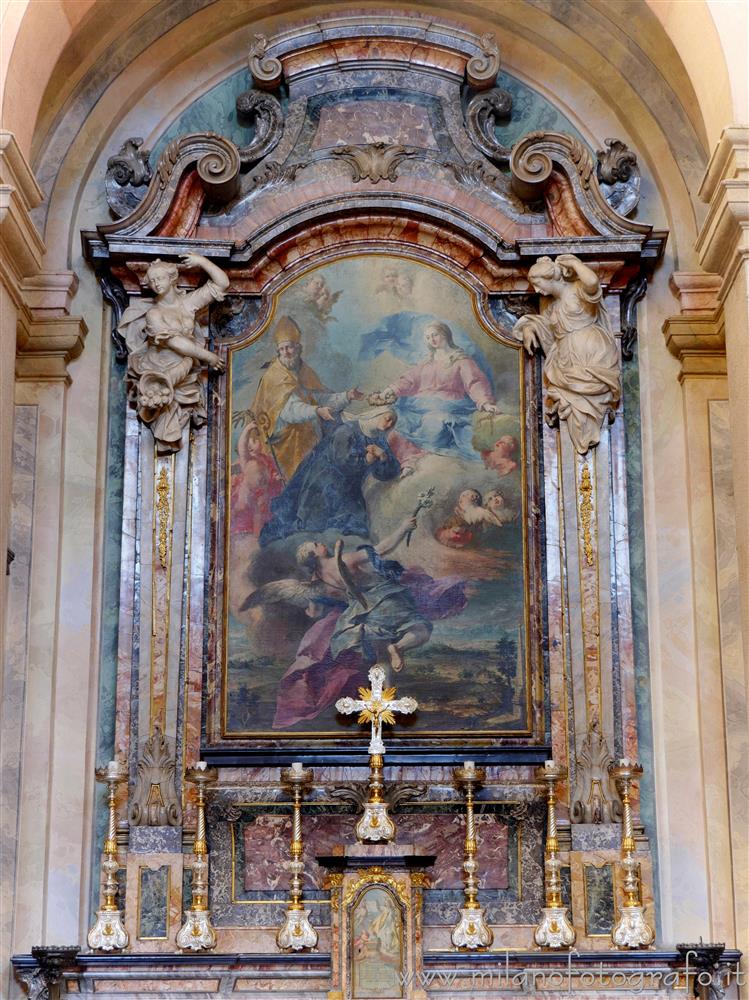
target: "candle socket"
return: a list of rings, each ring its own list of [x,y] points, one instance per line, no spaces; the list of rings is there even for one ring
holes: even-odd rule
[[[620,918],[612,930],[612,941],[618,948],[637,948],[650,946],[654,940],[654,931],[646,922],[642,905],[639,866],[635,858],[635,844],[632,819],[631,798],[632,784],[642,775],[643,770],[639,763],[625,758],[612,763],[608,768],[622,802],[622,828],[621,865],[624,872],[623,885],[624,895]]]
[[[544,856],[545,894],[545,905],[542,909],[542,917],[534,932],[534,940],[539,947],[558,949],[572,946],[575,940],[576,933],[563,904],[561,889],[561,863],[557,857],[559,849],[556,816],[556,783],[566,777],[566,770],[551,760],[547,760],[538,772],[538,778],[546,784],[547,818],[547,832]]]
[[[103,858],[101,863],[102,887],[104,902],[101,908],[97,912],[96,920],[87,937],[88,945],[91,950],[111,951],[124,949],[129,943],[129,937],[123,925],[122,914],[117,905],[116,899],[119,888],[117,876],[118,869],[116,831],[116,790],[118,784],[127,780],[127,770],[119,761],[113,760],[106,767],[97,769],[95,773],[96,780],[107,784],[108,818],[108,828],[103,850]]]
[[[177,945],[180,949],[193,951],[210,950],[216,946],[216,934],[211,922],[208,903],[209,897],[209,868],[205,818],[205,793],[208,786],[217,780],[217,771],[206,766],[204,762],[199,762],[194,768],[186,769],[185,780],[195,785],[197,790],[197,822],[193,851],[195,858],[192,869],[192,907],[185,911],[185,918],[176,938]]]
[[[297,951],[316,947],[318,940],[318,934],[309,921],[309,910],[305,909],[302,901],[304,872],[301,815],[301,806],[304,794],[310,787],[313,775],[311,769],[306,769],[297,761],[289,768],[281,771],[281,782],[292,794],[292,831],[290,849],[290,859],[286,866],[291,874],[290,894],[291,900],[287,908],[284,923],[277,933],[276,940],[279,949]]]
[[[451,939],[455,948],[474,950],[490,947],[493,941],[493,933],[490,927],[486,924],[482,908],[478,902],[478,884],[477,873],[478,867],[476,859],[477,847],[474,812],[474,794],[486,778],[484,769],[475,767],[472,762],[465,762],[463,766],[454,769],[454,780],[459,790],[464,793],[466,802],[466,829],[463,866],[465,889],[465,901],[461,911],[461,915],[451,934]]]

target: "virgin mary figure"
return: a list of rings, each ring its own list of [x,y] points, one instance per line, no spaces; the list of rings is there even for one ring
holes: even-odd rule
[[[455,344],[450,326],[442,322],[432,321],[424,329],[424,340],[429,354],[424,360],[408,369],[389,386],[370,395],[369,402],[375,405],[395,405],[398,416],[398,438],[407,440],[406,448],[395,446],[396,453],[404,464],[409,464],[421,453],[426,452],[451,457],[458,456],[469,461],[481,460],[481,456],[473,444],[473,416],[478,411],[494,414],[498,412],[489,379],[473,358]]]

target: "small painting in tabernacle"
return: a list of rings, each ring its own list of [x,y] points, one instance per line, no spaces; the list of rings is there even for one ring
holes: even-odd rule
[[[369,255],[332,262],[293,282],[278,294],[270,322],[251,339],[232,347],[226,557],[225,671],[222,683],[223,737],[341,736],[334,702],[357,691],[375,662],[419,704],[418,716],[399,729],[409,737],[521,735],[530,730],[528,663],[523,374],[521,345],[490,332],[479,315],[473,293],[456,280],[426,265],[394,257]]]
[[[374,886],[365,890],[354,905],[351,921],[351,933],[353,998],[403,997],[403,917],[399,906],[391,893],[383,887]]]

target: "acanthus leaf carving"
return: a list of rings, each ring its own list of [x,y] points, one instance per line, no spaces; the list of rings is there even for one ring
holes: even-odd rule
[[[497,141],[495,129],[498,122],[509,119],[512,109],[512,96],[508,91],[497,87],[476,94],[468,103],[465,114],[466,129],[473,144],[486,156],[494,162],[507,162],[512,150]]]
[[[598,824],[620,822],[622,817],[622,807],[618,796],[612,791],[608,767],[614,761],[604,737],[594,725],[588,732],[582,743],[576,764],[576,779],[571,804],[570,818],[573,824],[589,823]]]
[[[285,184],[293,182],[300,171],[310,164],[307,159],[288,164],[282,164],[276,161],[269,161],[262,164],[258,170],[250,179],[250,187],[253,192],[282,186]]]
[[[159,726],[155,724],[152,735],[145,742],[142,754],[137,766],[136,782],[132,793],[129,812],[129,821],[131,826],[180,826],[182,822],[182,812],[175,785],[176,766],[166,740]]]
[[[419,151],[415,148],[379,141],[365,145],[348,145],[332,148],[331,153],[340,157],[348,163],[352,171],[352,179],[355,184],[367,178],[375,185],[382,180],[395,181],[398,174],[398,167],[403,160],[417,155]]]
[[[529,354],[539,350],[544,354],[545,407],[547,420],[552,426],[560,419],[565,421],[574,447],[582,455],[599,443],[603,424],[606,419],[612,420],[621,398],[621,377],[618,350],[603,301],[600,280],[594,271],[572,254],[561,254],[553,261],[548,257],[540,257],[529,270],[528,278],[533,288],[542,296],[540,314],[522,316],[514,325],[513,334],[521,339]]]

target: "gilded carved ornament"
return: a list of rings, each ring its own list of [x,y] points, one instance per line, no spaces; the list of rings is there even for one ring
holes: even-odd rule
[[[372,886],[383,886],[389,889],[404,906],[408,907],[410,900],[407,888],[398,880],[387,873],[381,866],[373,866],[362,869],[357,879],[349,884],[344,895],[343,902],[344,909],[349,907],[361,891]]]

